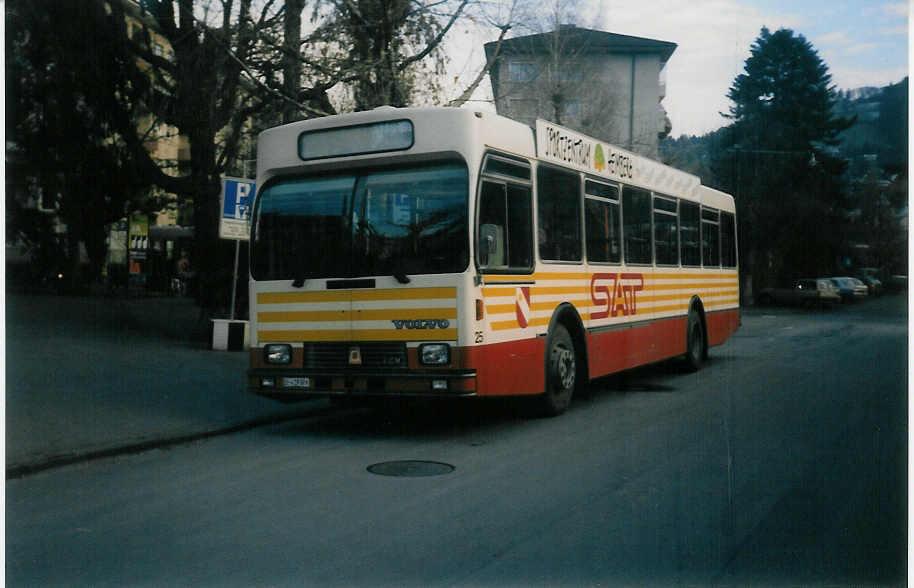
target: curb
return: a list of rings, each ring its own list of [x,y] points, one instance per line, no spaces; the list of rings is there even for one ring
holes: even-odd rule
[[[30,463],[8,465],[6,469],[6,480],[20,479],[44,471],[106,458],[143,453],[151,450],[164,448],[246,431],[261,427],[297,420],[325,415],[337,409],[331,405],[311,408],[294,413],[257,418],[234,425],[208,431],[145,441],[97,450],[55,455]]]

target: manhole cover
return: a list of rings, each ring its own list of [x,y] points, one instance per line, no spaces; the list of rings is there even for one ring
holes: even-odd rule
[[[451,465],[439,462],[415,460],[403,460],[399,461],[384,462],[372,465],[367,468],[368,471],[374,474],[380,475],[402,477],[421,477],[442,475],[450,473],[454,471],[455,467]]]

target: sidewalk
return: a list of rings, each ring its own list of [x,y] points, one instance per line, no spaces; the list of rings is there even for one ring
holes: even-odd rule
[[[6,476],[20,475],[54,465],[73,462],[96,455],[107,455],[206,436],[221,431],[242,429],[256,424],[302,416],[326,406],[326,401],[317,400],[285,405],[246,392],[247,352],[210,351],[207,346],[209,323],[190,300],[178,298],[127,299],[6,294]]]

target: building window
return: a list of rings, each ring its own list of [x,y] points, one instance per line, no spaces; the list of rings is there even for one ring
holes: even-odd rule
[[[554,82],[563,83],[578,83],[582,81],[582,64],[575,62],[568,62],[555,69],[552,77]]]
[[[563,100],[559,106],[560,115],[563,120],[568,119],[580,119],[582,110],[580,100]]]
[[[538,72],[536,64],[532,62],[522,61],[513,61],[508,63],[508,73],[509,81],[516,82],[530,82],[536,79]]]
[[[533,99],[513,99],[509,101],[509,117],[522,122],[533,122],[538,116],[538,110],[539,104],[537,100]]]

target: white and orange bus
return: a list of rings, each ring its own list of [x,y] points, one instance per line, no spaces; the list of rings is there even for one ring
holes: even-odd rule
[[[290,401],[312,395],[535,396],[544,414],[562,413],[574,394],[592,378],[681,355],[694,370],[701,366],[709,347],[721,344],[737,329],[739,321],[736,223],[733,197],[701,185],[699,178],[542,120],[533,128],[490,113],[445,108],[383,109],[311,120],[270,129],[259,135],[257,193],[252,217],[250,291],[251,338],[249,388],[257,394]]]

